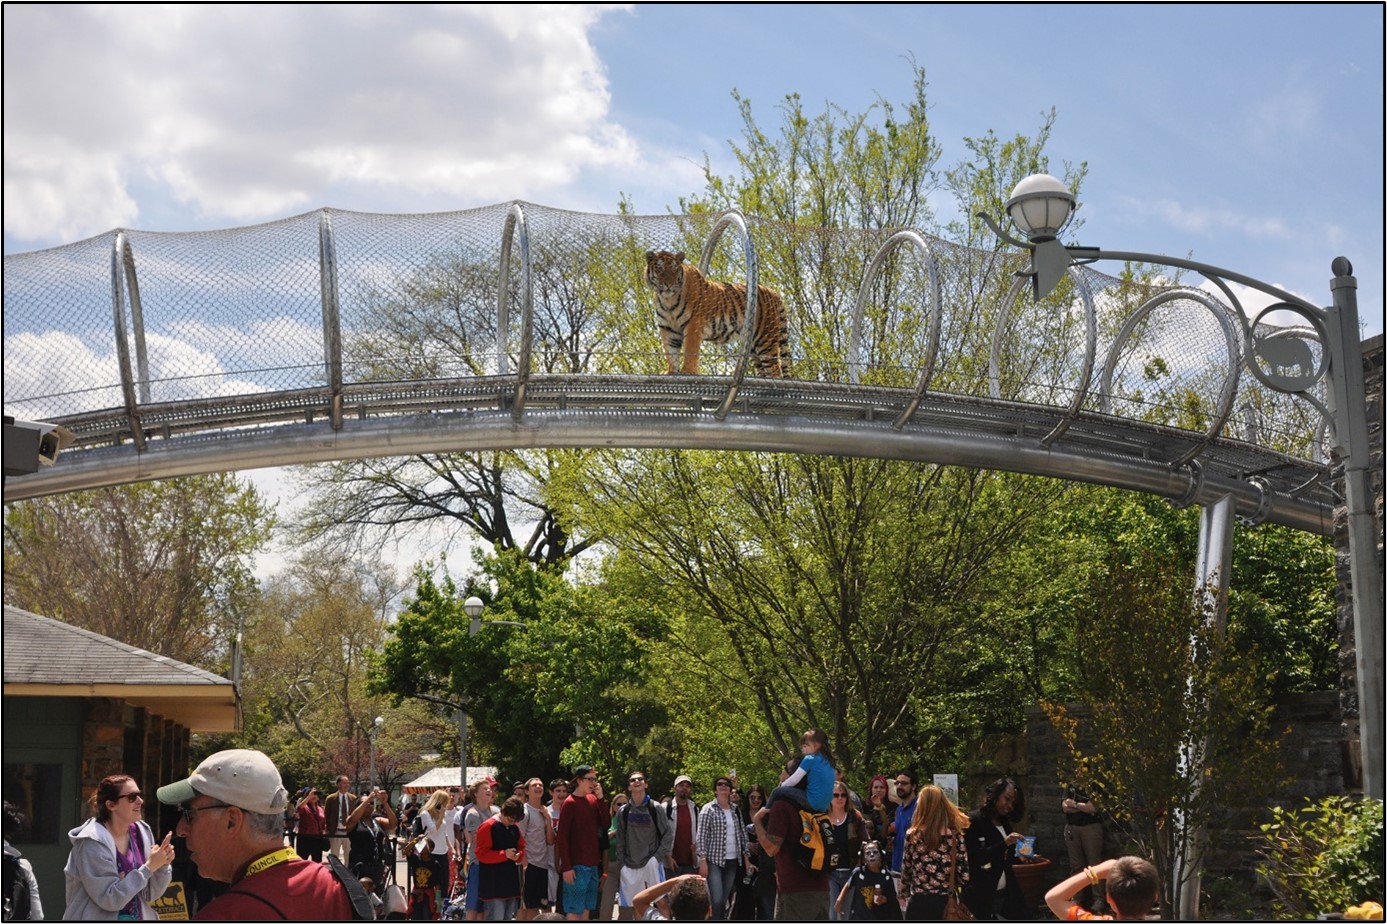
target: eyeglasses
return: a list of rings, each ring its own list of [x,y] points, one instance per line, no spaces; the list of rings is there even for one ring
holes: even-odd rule
[[[595,775],[591,776],[588,776],[581,778],[583,781],[592,782],[597,782],[599,778]]]
[[[186,823],[191,824],[194,820],[198,813],[209,810],[224,809],[232,806],[220,803],[215,803],[194,807],[186,804],[179,807],[179,811],[182,818]]]
[[[115,801],[126,800],[132,804],[142,800],[142,793],[136,790],[135,792],[123,794],[117,797]]]
[[[913,786],[914,784],[909,780],[896,780],[896,786]]]

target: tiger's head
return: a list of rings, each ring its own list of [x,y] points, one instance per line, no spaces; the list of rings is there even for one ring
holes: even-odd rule
[[[681,296],[685,280],[684,267],[685,256],[683,252],[672,253],[668,251],[646,251],[647,266],[646,275],[647,284],[653,289],[660,304],[667,308],[675,306]]]

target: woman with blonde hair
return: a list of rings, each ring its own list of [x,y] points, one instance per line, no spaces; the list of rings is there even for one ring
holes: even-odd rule
[[[419,866],[426,867],[430,872],[429,885],[438,897],[435,907],[440,909],[449,892],[449,852],[450,834],[444,818],[451,797],[447,789],[437,789],[431,794],[417,818],[421,826],[422,840],[427,846],[423,854],[416,852]]]
[[[901,896],[906,903],[905,914],[906,920],[942,920],[946,901],[952,890],[956,893],[968,880],[967,850],[963,832],[970,824],[968,816],[955,806],[938,786],[928,785],[921,788],[910,826],[906,834],[901,876]]]
[[[64,871],[66,879],[65,920],[158,920],[150,903],[162,896],[171,881],[173,857],[172,831],[157,845],[150,827],[143,819],[144,800],[138,784],[128,775],[111,775],[102,780],[89,800],[95,816],[68,833],[73,847]]]

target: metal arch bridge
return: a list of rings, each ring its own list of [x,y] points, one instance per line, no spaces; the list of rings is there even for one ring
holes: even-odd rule
[[[1267,328],[1258,335],[1227,285],[1142,287],[1083,267],[1071,269],[1067,293],[1028,310],[1014,257],[968,249],[910,230],[827,233],[723,216],[593,216],[509,202],[484,209],[424,216],[384,216],[326,210],[251,228],[177,235],[120,230],[63,248],[5,257],[5,414],[60,423],[76,436],[54,465],[4,484],[6,501],[116,484],[211,472],[382,456],[549,447],[684,448],[842,454],[1007,470],[1145,491],[1181,505],[1231,503],[1239,518],[1329,534],[1338,497],[1323,458],[1322,351],[1313,328]],[[748,377],[751,336],[700,375],[661,375],[648,293],[640,282],[644,250],[685,242],[705,273],[731,262],[721,242],[731,228],[748,292],[744,331],[755,330],[757,280],[782,288],[792,320],[791,378]],[[1168,425],[1178,407],[1149,400],[1142,390],[1163,375],[1201,430]],[[810,359],[794,340],[827,332],[829,359]],[[836,299],[824,297],[821,275],[829,265],[844,269]]]

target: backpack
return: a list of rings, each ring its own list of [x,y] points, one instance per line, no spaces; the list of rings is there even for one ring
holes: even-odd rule
[[[29,878],[20,867],[21,860],[16,856],[12,856],[6,849],[3,859],[3,921],[21,921],[30,920],[31,911],[31,900],[29,884]]]
[[[670,820],[669,815],[672,810],[662,804],[651,801],[649,809],[656,832],[658,842],[662,842]],[[627,830],[628,821],[627,817],[630,806],[629,802],[621,807],[618,816],[618,826],[621,830],[620,843],[627,843]],[[659,820],[662,816],[666,819],[664,823]]]
[[[799,812],[802,827],[799,839],[788,845],[791,857],[800,867],[811,871],[822,872],[832,869],[836,864],[837,857],[831,852],[833,843],[832,826],[827,813],[813,813],[803,810]]]

